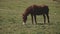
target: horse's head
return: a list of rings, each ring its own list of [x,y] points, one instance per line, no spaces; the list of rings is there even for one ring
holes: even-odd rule
[[[23,20],[23,24],[26,24],[27,17],[24,13],[22,16]]]

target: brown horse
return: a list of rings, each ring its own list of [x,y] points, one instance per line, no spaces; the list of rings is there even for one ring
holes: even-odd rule
[[[28,15],[31,14],[32,20],[32,25],[33,23],[33,16],[36,24],[37,24],[36,17],[36,15],[43,15],[44,19],[44,23],[46,23],[46,17],[47,15],[48,22],[49,24],[49,14],[48,16],[49,12],[49,9],[47,5],[41,5],[39,6],[35,5],[31,5],[33,6],[29,6],[25,11],[23,14],[23,21],[24,23],[22,24],[26,24],[27,18]]]

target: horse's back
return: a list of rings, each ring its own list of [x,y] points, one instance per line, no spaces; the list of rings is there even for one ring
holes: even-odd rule
[[[49,9],[47,5],[45,5],[41,6],[43,5],[39,6],[34,5],[32,9],[33,9],[33,14],[39,15],[48,13],[49,11]]]
[[[26,10],[26,15],[28,13],[38,15],[45,14],[49,12],[49,9],[47,5],[41,5],[39,6],[35,5],[31,5],[33,6],[29,6]]]

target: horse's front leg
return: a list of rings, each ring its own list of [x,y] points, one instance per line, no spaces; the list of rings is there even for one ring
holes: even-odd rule
[[[35,24],[37,24],[36,17],[36,15],[34,15]]]
[[[33,15],[31,15],[32,23],[33,25]]]

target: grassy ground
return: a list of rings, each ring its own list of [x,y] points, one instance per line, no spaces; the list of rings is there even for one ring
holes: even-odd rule
[[[60,34],[60,4],[54,1],[50,0],[0,0],[0,34]],[[42,5],[40,4],[45,4],[49,6],[50,12],[49,10],[50,21],[50,25],[48,24],[44,24],[46,25],[42,24],[43,22],[43,17],[41,16],[37,16],[38,25],[32,25],[31,22],[31,18],[29,14],[28,18],[27,25],[23,25],[22,22],[22,14],[28,6],[33,5],[33,4]]]

